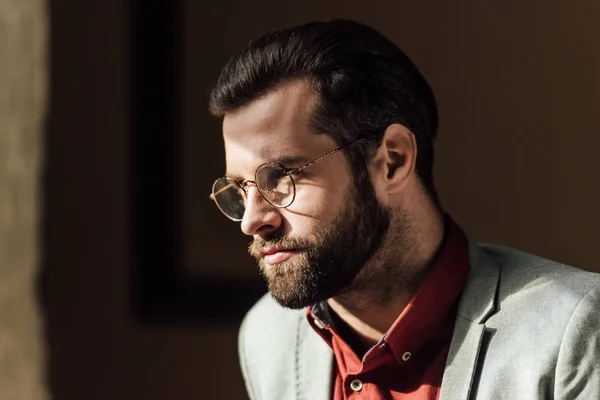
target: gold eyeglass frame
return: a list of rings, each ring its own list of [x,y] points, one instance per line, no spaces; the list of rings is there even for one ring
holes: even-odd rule
[[[243,218],[234,218],[227,214],[221,207],[216,199],[217,195],[230,188],[235,185],[242,189],[247,198],[248,193],[246,187],[250,184],[256,186],[263,199],[276,208],[287,208],[292,204],[296,196],[296,186],[293,175],[316,163],[355,143],[361,139],[365,139],[365,136],[361,136],[315,159],[300,167],[291,169],[285,167],[277,163],[263,163],[255,170],[255,180],[244,180],[240,182],[234,179],[224,176],[216,179],[213,183],[212,188],[212,192],[209,196],[210,199],[214,201],[219,210],[228,218],[233,221],[239,222]],[[293,194],[291,199],[287,205],[280,205],[274,204],[264,195],[263,190],[256,184],[258,171],[266,165],[274,165],[284,170],[284,175],[290,177],[292,184],[292,188]],[[214,190],[216,183],[225,178],[230,184],[223,187],[216,192]]]

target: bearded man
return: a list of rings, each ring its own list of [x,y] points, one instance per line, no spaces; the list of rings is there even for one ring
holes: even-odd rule
[[[241,222],[241,230],[254,239],[248,250],[256,259],[270,291],[248,313],[240,329],[239,348],[242,370],[251,399],[308,399],[491,399],[600,399],[600,276],[508,248],[472,243],[450,216],[444,213],[436,193],[432,174],[433,146],[438,122],[436,104],[429,85],[408,57],[393,43],[368,26],[345,20],[310,23],[274,32],[254,40],[226,64],[211,95],[210,112],[222,118],[227,174],[214,182],[211,197],[228,219]]]

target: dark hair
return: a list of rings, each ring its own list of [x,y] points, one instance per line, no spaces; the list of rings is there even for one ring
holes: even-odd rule
[[[324,22],[314,22],[273,32],[251,41],[248,46],[230,60],[223,69],[210,97],[210,110],[213,115],[221,117],[226,113],[244,106],[276,89],[279,85],[295,80],[307,80],[319,95],[319,102],[313,113],[312,121],[315,128],[333,137],[340,145],[361,136],[373,139],[350,147],[345,153],[355,174],[366,174],[366,166],[380,143],[384,131],[392,123],[402,124],[415,134],[418,148],[416,171],[424,187],[434,201],[438,203],[432,175],[433,147],[438,121],[435,99],[427,82],[409,58],[394,44],[375,30],[363,24],[348,20],[331,20]]]

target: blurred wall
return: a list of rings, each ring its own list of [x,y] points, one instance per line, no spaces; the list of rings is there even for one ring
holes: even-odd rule
[[[46,146],[47,156],[45,207],[45,276],[43,281],[48,340],[50,345],[49,380],[55,400],[136,399],[243,398],[242,385],[236,362],[236,326],[219,326],[200,329],[181,327],[150,328],[139,325],[132,316],[131,269],[130,151],[129,34],[129,2],[113,0],[102,1],[52,0],[50,9],[52,21],[51,115]]]
[[[600,104],[600,55],[595,38],[600,37],[600,4],[594,0],[566,2],[551,0],[488,2],[462,0],[457,2],[315,1],[295,2],[222,0],[209,6],[205,2],[185,1],[186,89],[184,99],[185,152],[187,228],[190,265],[201,265],[207,249],[203,239],[214,234],[213,226],[232,240],[218,242],[216,250],[224,254],[239,249],[235,257],[245,269],[253,267],[244,255],[246,242],[234,224],[229,225],[206,198],[213,179],[223,171],[222,148],[218,123],[206,114],[207,93],[225,60],[253,36],[275,28],[316,18],[349,17],[371,24],[406,50],[429,80],[438,98],[441,120],[436,164],[437,182],[443,205],[474,239],[506,244],[590,269],[600,270],[600,255],[595,250],[597,239],[595,228],[599,219],[600,186],[597,178],[600,137],[595,133],[600,120],[596,105]],[[44,297],[48,323],[47,332],[50,345],[50,385],[57,400],[102,399],[228,399],[245,398],[236,358],[236,326],[156,327],[140,326],[131,315],[130,139],[129,46],[129,2],[111,0],[99,1],[51,0],[52,28],[51,117],[48,134],[45,209],[45,260]]]
[[[46,55],[47,19],[45,2],[41,0],[24,1],[18,0],[0,0],[0,399],[11,400],[47,400],[44,370],[45,350],[40,309],[36,296],[36,284],[39,267],[39,197],[42,135],[47,101],[46,95],[47,69]]]

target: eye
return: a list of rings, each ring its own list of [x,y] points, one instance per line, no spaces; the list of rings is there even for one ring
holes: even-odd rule
[[[280,179],[284,176],[283,171],[279,168],[265,168],[264,172],[263,183],[265,189],[269,189],[276,188]]]

